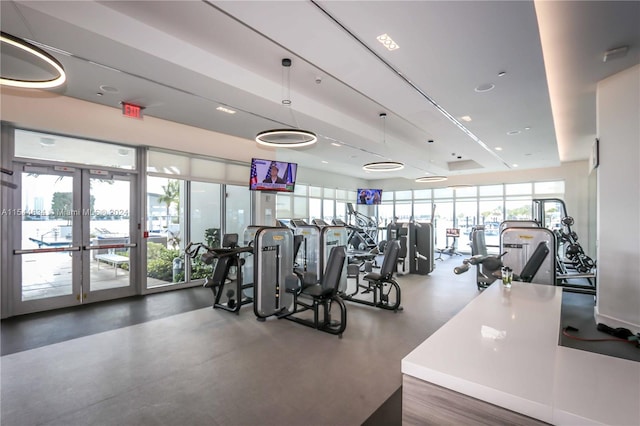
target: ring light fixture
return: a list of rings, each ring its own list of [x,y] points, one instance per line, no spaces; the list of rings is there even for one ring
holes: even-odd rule
[[[400,162],[394,161],[380,161],[376,162],[368,163],[362,166],[363,170],[368,171],[381,172],[396,171],[404,169],[404,164]],[[386,113],[380,113],[379,117],[382,123],[382,134],[383,136],[382,141],[384,146],[386,147]]]
[[[365,164],[362,168],[366,171],[379,171],[377,172],[395,171],[400,170],[404,168],[404,164],[399,162],[391,161],[383,161],[370,163]]]
[[[420,177],[416,179],[415,178],[415,182],[420,183],[429,183],[446,181],[448,178],[445,176],[439,176],[433,175],[435,176],[430,176]]]
[[[289,89],[290,85],[290,68],[293,61],[289,58],[283,58],[281,62],[282,66],[283,76],[286,71],[286,98],[282,100],[282,105],[288,107],[294,124],[294,128],[284,129],[273,129],[260,132],[256,135],[255,140],[259,144],[271,147],[279,147],[292,148],[308,146],[316,143],[318,139],[315,133],[307,130],[299,129],[291,106],[290,93]]]
[[[40,80],[18,79],[0,77],[0,85],[4,85],[14,87],[25,88],[44,89],[57,87],[63,84],[66,80],[66,74],[60,62],[52,56],[43,50],[23,40],[3,32],[0,32],[0,40],[2,44],[6,44],[18,49],[36,58],[43,64],[54,69],[57,74],[54,78],[46,80]]]
[[[261,132],[256,135],[255,140],[258,143],[266,146],[275,147],[301,147],[311,145],[317,142],[317,137],[315,133],[309,131],[297,129],[275,129]]]

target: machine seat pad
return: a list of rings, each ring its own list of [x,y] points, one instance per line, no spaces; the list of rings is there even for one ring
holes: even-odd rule
[[[310,296],[316,298],[330,296],[334,290],[331,288],[325,288],[320,284],[315,284],[308,286],[304,287],[302,293]]]
[[[367,273],[363,278],[364,280],[369,281],[381,281],[383,277],[380,273],[374,272],[369,272],[371,273]]]

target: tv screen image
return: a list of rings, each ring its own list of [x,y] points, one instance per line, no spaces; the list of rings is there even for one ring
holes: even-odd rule
[[[249,186],[249,190],[264,191],[294,192],[297,169],[297,164],[293,163],[253,158],[251,162],[250,182]]]
[[[381,189],[358,189],[357,194],[357,204],[366,205],[377,205],[381,203],[381,199],[382,191]]]

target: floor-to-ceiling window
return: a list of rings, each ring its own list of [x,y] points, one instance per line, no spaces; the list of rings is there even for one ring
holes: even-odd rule
[[[147,287],[150,288],[173,283],[185,282],[185,258],[184,254],[185,240],[184,195],[186,182],[181,179],[163,177],[147,176],[147,225],[148,235],[146,239],[147,247]]]
[[[457,251],[464,252],[470,252],[470,242],[469,237],[472,227],[477,224],[478,199],[477,194],[478,188],[474,186],[470,187],[463,187],[455,188],[455,208],[454,228],[459,229],[459,237],[456,238],[455,245]]]
[[[230,185],[225,185],[226,196],[225,203],[225,234],[235,233],[239,235],[239,241],[243,243],[243,235],[245,230],[251,223],[251,200],[250,193],[246,186]]]

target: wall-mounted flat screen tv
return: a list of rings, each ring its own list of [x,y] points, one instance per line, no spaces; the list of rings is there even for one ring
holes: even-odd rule
[[[381,189],[361,189],[363,188],[357,190],[357,204],[366,205],[377,205],[381,203],[381,199],[382,191]]]
[[[297,170],[297,164],[293,163],[253,158],[251,162],[250,182],[249,189],[259,191],[269,191],[294,192]]]

